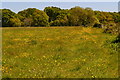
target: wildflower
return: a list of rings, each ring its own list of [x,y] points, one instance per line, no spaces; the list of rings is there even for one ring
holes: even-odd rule
[[[57,60],[54,61],[57,62]]]

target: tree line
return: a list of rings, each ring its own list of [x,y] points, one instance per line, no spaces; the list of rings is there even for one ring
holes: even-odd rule
[[[90,26],[95,27],[103,27],[107,28],[112,26],[112,28],[119,24],[120,20],[120,13],[118,12],[108,12],[98,11],[94,11],[90,8],[84,8],[77,6],[70,9],[62,9],[58,7],[54,7],[52,6],[50,7],[45,7],[45,9],[43,11],[35,8],[30,8],[20,11],[17,13],[14,12],[9,9],[2,9],[2,26],[5,27],[21,27],[19,26],[24,27],[25,25],[25,27],[29,26],[32,27],[49,26],[82,26],[86,27]]]

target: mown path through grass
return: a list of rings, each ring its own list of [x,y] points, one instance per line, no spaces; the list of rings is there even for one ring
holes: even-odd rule
[[[118,77],[118,53],[110,48],[106,42],[114,38],[115,37],[114,35],[102,33],[102,29],[92,28],[72,27],[52,27],[36,28],[32,27],[34,28],[3,28],[3,60],[2,62],[3,66],[2,71],[3,69],[3,77],[12,78],[63,78],[91,78],[95,77],[100,78],[113,78]]]

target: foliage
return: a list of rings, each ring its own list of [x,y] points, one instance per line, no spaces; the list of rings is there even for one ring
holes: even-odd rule
[[[22,16],[24,17],[22,18],[24,18],[22,22],[24,22],[24,26],[48,26],[48,20],[49,18],[46,13],[42,11],[35,8],[30,8],[26,9],[17,13]]]
[[[97,18],[94,13],[94,11],[90,8],[85,8],[87,15],[87,20],[84,22],[87,23],[83,25],[90,26],[94,26],[96,24],[100,24],[99,20]]]
[[[105,33],[119,34],[120,32],[119,33],[120,29],[120,14],[116,12],[106,12],[94,11],[96,16],[100,23],[102,28],[103,28]],[[98,26],[99,26],[99,25],[98,24]]]
[[[110,25],[105,27],[104,30],[105,34],[106,33],[118,34],[116,35],[120,34],[120,22],[118,23],[114,24],[116,23],[114,23]]]
[[[53,26],[67,26],[68,24],[68,19],[67,15],[63,14],[59,14],[61,15],[58,15],[56,20],[50,22],[50,25]]]
[[[83,8],[77,7],[72,8],[70,10],[70,14],[68,18],[69,18],[69,25],[72,26],[81,26],[84,21],[86,20],[86,16],[85,11]]]
[[[49,17],[49,22],[56,20],[57,17],[60,13],[59,12],[61,9],[57,7],[52,7],[54,6],[50,7],[45,7],[44,12],[46,12],[46,13]]]
[[[15,27],[20,26],[21,26],[21,22],[18,17],[17,14],[8,9],[2,9],[2,26],[5,27],[9,27],[9,26],[14,27],[17,26]]]
[[[104,24],[108,24],[109,23],[114,22],[113,16],[108,12],[105,12],[95,11],[95,14],[100,23]]]
[[[110,13],[113,17],[115,23],[116,23],[120,22],[120,13],[114,12],[115,13]]]
[[[85,8],[82,8],[78,6],[74,7],[70,9],[62,9],[58,7],[54,7],[53,6],[49,7],[45,7],[44,11],[38,10],[40,9],[33,8],[29,8],[22,11],[18,12],[18,14],[15,13],[8,9],[2,9],[3,15],[3,22],[2,20],[3,26],[9,27],[8,26],[39,26],[82,26],[86,27],[89,26],[94,27],[103,28],[107,31],[104,32],[112,33],[110,32],[114,32],[110,30],[112,29],[113,30],[115,30],[117,26],[116,26],[120,21],[120,13],[116,12],[108,12],[98,11],[94,11],[90,8],[89,7]],[[18,23],[13,23],[16,22]]]
[[[24,24],[24,26],[31,26],[33,21],[31,18],[25,18],[23,22]]]
[[[72,26],[93,26],[96,22],[97,21],[94,14],[93,10],[90,8],[82,9],[84,8],[79,7],[75,7],[70,9],[69,21],[69,25]]]
[[[116,36],[115,40],[112,41],[112,43],[119,43],[119,49],[120,47],[120,32],[117,37]]]

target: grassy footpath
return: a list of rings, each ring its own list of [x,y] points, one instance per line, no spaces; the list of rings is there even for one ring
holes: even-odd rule
[[[115,37],[114,35],[102,33],[102,29],[92,28],[72,27],[55,27],[49,28],[51,27],[36,28],[32,27],[34,28],[3,28],[3,62],[2,60],[3,68],[2,66],[3,73],[3,77],[6,78],[44,78],[95,78],[93,77],[102,78],[113,78],[118,77],[118,55],[117,51],[109,46],[109,41],[113,40]]]

